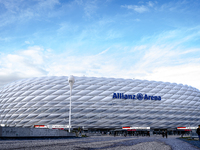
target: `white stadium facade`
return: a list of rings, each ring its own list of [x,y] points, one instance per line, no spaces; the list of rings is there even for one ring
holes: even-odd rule
[[[193,87],[185,85],[173,83],[142,80],[134,79],[83,77],[75,77],[75,82],[72,88],[71,105],[71,124],[72,128],[84,127],[90,129],[118,129],[124,127],[149,127],[153,129],[165,129],[181,127],[196,127],[200,122],[200,91]],[[39,77],[19,80],[8,84],[2,87],[0,91],[0,124],[12,127],[34,127],[38,125],[50,126],[57,125],[64,126],[69,124],[69,120],[70,88],[67,76],[52,76],[50,77]]]

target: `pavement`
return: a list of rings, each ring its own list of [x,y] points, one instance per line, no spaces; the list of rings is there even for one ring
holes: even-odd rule
[[[116,136],[118,137],[108,136],[91,136],[93,137],[79,138],[64,138],[58,139],[37,139],[15,140],[0,140],[0,150],[7,150],[5,149],[14,150],[48,150],[56,150],[54,149],[63,150],[103,150],[101,149],[110,150],[200,150],[200,148],[188,143],[183,140],[179,140],[177,136],[168,136],[168,139],[160,137],[162,136],[140,137],[133,137],[135,136],[128,137],[124,137]]]

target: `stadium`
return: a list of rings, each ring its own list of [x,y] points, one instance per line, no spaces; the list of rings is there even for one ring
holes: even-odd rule
[[[185,85],[173,83],[152,81],[133,79],[111,78],[83,77],[75,77],[75,82],[72,88],[71,103],[71,124],[72,128],[103,129],[122,129],[123,127],[136,128],[167,129],[181,127],[194,127],[198,125],[200,121],[200,91],[193,87]],[[69,115],[70,93],[70,88],[67,76],[53,76],[49,77],[40,77],[24,79],[10,83],[2,87],[0,91],[0,124],[5,126],[16,127],[31,127],[44,126],[48,127],[53,126],[69,126]]]

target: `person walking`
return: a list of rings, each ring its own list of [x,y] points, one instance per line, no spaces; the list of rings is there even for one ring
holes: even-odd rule
[[[165,133],[166,139],[167,137],[167,131],[166,129]]]
[[[126,135],[128,134],[124,133],[124,137],[128,136]]]
[[[163,136],[163,139],[165,134],[163,130],[162,132],[162,138]]]
[[[148,130],[147,134],[150,138],[150,132]]]
[[[200,125],[198,125],[198,127],[196,131],[197,135],[198,133],[199,140],[200,142]]]

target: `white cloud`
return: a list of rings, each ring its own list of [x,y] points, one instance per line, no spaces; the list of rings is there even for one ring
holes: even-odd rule
[[[151,7],[155,6],[154,5],[154,3],[150,1],[146,3]]]
[[[34,43],[35,42],[31,40],[31,41],[28,40],[24,42],[24,45],[27,45],[25,44],[29,45],[33,45]]]
[[[154,70],[157,68],[161,68],[175,66],[180,66],[185,65],[189,63],[197,64],[199,63],[200,64],[199,58],[197,56],[196,59],[193,55],[196,53],[200,52],[200,48],[190,48],[186,49],[179,48],[176,44],[178,43],[171,43],[171,45],[166,44],[162,44],[160,45],[156,43],[155,44],[149,45],[143,45],[134,47],[131,51],[135,52],[136,51],[141,51],[143,54],[143,56],[136,62],[132,68],[132,70],[137,70],[137,73],[135,74],[139,73],[139,75],[145,77],[151,75],[149,74],[154,74],[153,70]],[[190,55],[193,57],[191,58],[185,55]],[[158,79],[156,78],[155,78],[156,80]]]
[[[101,55],[105,53],[109,50],[109,48],[99,53],[98,55]]]
[[[196,47],[183,47],[186,42],[190,43],[191,39],[195,39],[199,37],[199,28],[194,28],[194,33],[186,30],[171,31],[145,38],[135,46],[124,46],[120,45],[111,46],[95,53],[93,52],[74,55],[73,49],[68,48],[69,50],[59,54],[55,51],[51,49],[44,49],[38,46],[30,47],[24,50],[18,51],[17,53],[7,54],[0,53],[0,83],[1,85],[14,80],[23,78],[45,76],[66,76],[72,74],[76,76],[88,76],[103,77],[126,78],[135,78],[180,83],[187,84],[200,89],[200,85],[198,85],[200,69],[200,60],[199,56],[200,48]],[[178,38],[178,41],[173,39]]]
[[[0,0],[0,5],[1,5],[3,10],[4,10],[2,14],[1,12],[0,19],[0,27],[5,26],[9,24],[16,23],[25,22],[33,18],[35,19],[42,16],[48,17],[52,15],[55,12],[48,13],[50,9],[51,11],[55,6],[60,4],[59,1],[60,0],[41,0],[37,1],[31,5],[30,6],[28,1],[20,0],[16,1],[10,0],[2,1]]]
[[[83,3],[83,1],[81,0],[75,0],[73,1],[79,5],[82,5]]]
[[[134,78],[152,80],[170,82],[180,83],[187,84],[200,89],[200,85],[197,84],[200,79],[200,65],[199,60],[196,61],[194,60],[187,64],[185,63],[170,64],[169,62],[176,58],[178,63],[181,60],[177,59],[180,55],[189,54],[197,50],[198,49],[190,50],[184,50],[183,52],[175,51],[171,51],[167,49],[171,47],[164,47],[155,46],[149,47],[145,45],[137,46],[136,45],[135,50],[144,51],[144,54],[142,58],[132,57],[139,60],[131,66],[128,66],[125,61],[127,60],[131,60],[131,53],[125,57],[121,53],[113,55],[113,54],[109,52],[111,48],[106,49],[96,54],[92,55],[87,55],[71,56],[69,53],[55,54],[53,50],[45,50],[42,48],[37,46],[28,48],[27,50],[23,50],[15,54],[1,55],[0,70],[0,81],[1,85],[14,80],[23,78],[45,76],[66,76],[72,74],[76,76],[88,76],[103,77],[126,78]]]
[[[6,41],[4,42],[9,41],[9,38],[1,38],[0,36],[0,41]]]
[[[48,67],[49,75],[66,75],[73,74],[79,76],[84,76],[82,75],[91,76],[111,76],[115,69],[117,69],[115,65],[114,64],[114,59],[110,59],[110,56],[106,55],[106,52],[110,49],[107,49],[95,55],[83,56],[68,56],[64,54],[60,55],[54,56],[54,60],[56,59],[57,61],[53,61],[49,67],[49,69]]]
[[[137,3],[142,4],[144,5],[121,5],[121,7],[136,11],[136,12],[141,13],[147,12],[151,10],[153,7],[154,9],[154,7],[157,2],[154,2],[150,1],[145,3],[141,1]]]
[[[105,38],[107,40],[114,39],[122,37],[121,33],[114,31],[116,30],[110,29],[112,30],[108,30]]]
[[[138,19],[135,19],[133,20],[138,22],[141,21],[141,20],[137,18]]]
[[[55,6],[60,4],[59,0],[39,0],[38,3],[39,1],[38,6],[41,10],[42,9],[46,8],[49,9],[50,8],[51,9]]]
[[[149,11],[148,7],[147,7],[143,5],[140,6],[136,5],[123,5],[120,7],[128,8],[126,9],[131,9],[139,13],[143,13],[144,12]]]
[[[32,44],[28,41],[25,41],[25,44]]]
[[[84,10],[86,17],[91,18],[92,15],[95,14],[96,10],[98,9],[97,5],[97,1],[95,0],[93,1],[87,1],[84,5]]]
[[[148,47],[145,45],[138,45],[140,46],[136,46],[131,49],[131,52],[144,50]]]
[[[106,73],[108,76],[116,69],[113,65],[112,61],[105,55],[109,49],[104,50],[96,55],[84,56],[71,56],[67,53],[60,54],[56,54],[51,50],[45,50],[38,46],[33,46],[35,47],[30,47],[26,50],[22,50],[14,54],[1,54],[0,71],[0,85],[7,83],[7,82],[23,78],[34,77],[44,76],[49,75],[57,75],[59,76],[72,74],[80,76],[84,75],[89,76],[104,76]]]
[[[183,29],[165,32],[158,35],[154,35],[145,39],[145,37],[140,43],[146,43],[146,45],[140,45],[130,48],[130,51],[138,55],[141,51],[141,55],[136,57],[137,61],[126,71],[126,77],[133,77],[141,79],[153,80],[160,81],[180,83],[187,84],[200,89],[200,86],[198,82],[200,78],[199,74],[200,72],[200,58],[198,57],[200,53],[200,48],[196,47],[185,47],[185,43],[190,43],[194,38],[195,40],[199,39],[199,27],[195,28]]]
[[[21,51],[15,54],[3,54],[0,56],[1,60],[0,65],[0,85],[4,84],[10,81],[12,81],[18,79],[30,77],[41,76],[47,75],[47,73],[43,66],[43,62],[45,58],[44,59],[45,54],[43,53],[41,48],[37,47],[30,47],[29,49]]]
[[[83,8],[84,14],[86,18],[90,18],[95,14],[97,9],[98,9],[98,3],[97,5],[98,1],[99,0],[92,0],[94,1],[88,0],[84,0],[86,1],[80,0],[75,0],[71,3],[73,4],[71,5],[76,4],[82,7]]]
[[[45,56],[42,56],[42,52],[43,50],[42,48],[38,46],[33,46],[35,47],[30,47],[26,50],[19,52],[20,55],[21,53],[21,55],[26,57],[27,59],[32,60],[33,64],[39,64],[39,65],[43,63],[43,57]]]
[[[183,84],[188,84],[186,85],[192,86],[196,88],[200,89],[200,86],[198,81],[200,81],[200,75],[199,77],[200,71],[200,64],[185,64],[183,65],[174,66],[166,67],[160,67],[153,70],[152,69],[152,73],[143,77],[144,78],[148,80],[154,80],[168,82]]]

